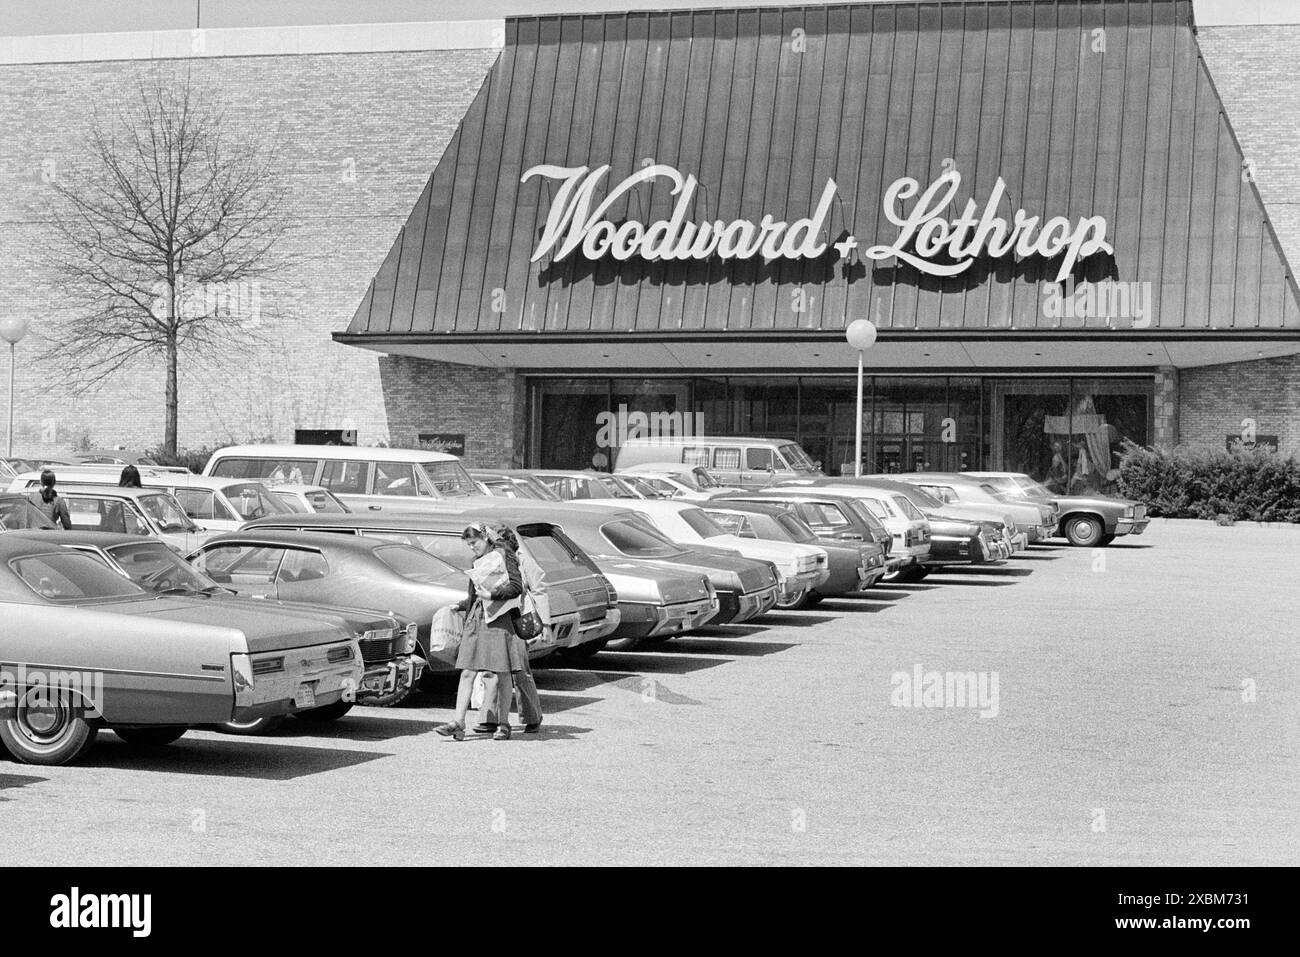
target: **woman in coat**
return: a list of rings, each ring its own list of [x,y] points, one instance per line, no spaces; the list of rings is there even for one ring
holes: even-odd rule
[[[55,487],[56,478],[53,470],[45,469],[40,474],[41,487],[38,492],[31,493],[28,498],[55,526],[68,530],[73,529],[67,502],[59,496]]]
[[[476,587],[472,568],[467,598],[456,607],[466,613],[465,630],[457,653],[456,666],[461,672],[457,696],[456,719],[434,728],[438,734],[463,741],[475,674],[482,670],[496,675],[497,711],[498,715],[508,715],[513,684],[512,673],[523,670],[527,663],[526,651],[517,639],[514,623],[522,605],[523,583],[518,561],[500,527],[474,522],[461,535],[475,554],[475,569],[485,568],[499,555],[506,571],[505,581],[483,594]],[[503,721],[493,735],[494,740],[507,740],[510,736],[509,724]]]

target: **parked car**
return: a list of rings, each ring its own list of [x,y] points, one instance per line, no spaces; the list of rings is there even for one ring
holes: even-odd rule
[[[774,607],[779,596],[779,578],[774,565],[770,561],[746,558],[731,549],[706,546],[684,546],[667,538],[641,513],[606,506],[568,503],[555,507],[519,502],[500,506],[516,516],[514,508],[521,506],[560,530],[601,568],[612,562],[634,561],[657,568],[698,573],[707,579],[717,596],[719,610],[707,623],[713,625],[744,622],[762,615]],[[515,521],[523,521],[522,513]]]
[[[327,489],[317,486],[283,483],[268,487],[272,497],[283,504],[285,513],[349,513],[351,509]]]
[[[890,574],[902,566],[906,559],[892,554],[893,536],[859,498],[811,489],[793,490],[779,487],[746,493],[732,493],[715,496],[720,500],[774,502],[788,506],[820,537],[836,540],[874,542],[882,549],[884,560],[884,574]]]
[[[263,482],[271,486],[284,482],[326,487],[349,506],[358,509],[372,505],[383,506],[423,500],[482,495],[456,456],[438,452],[408,449],[321,445],[251,445],[226,447],[214,453],[203,470],[205,476]]]
[[[546,521],[544,514],[512,521],[513,511],[499,517],[516,528],[522,546],[541,568],[550,596],[542,616],[554,645],[576,655],[595,654],[619,625],[619,608],[610,584],[576,545],[569,541]],[[443,503],[450,511],[363,513],[340,515],[283,516],[249,523],[247,530],[291,529],[356,535],[418,547],[465,573],[472,562],[472,555],[459,536],[471,518],[459,507]],[[421,649],[427,648],[428,621],[422,621]],[[489,500],[512,506],[515,500]]]
[[[996,472],[968,472],[963,474],[984,481],[1009,498],[1025,500],[1038,504],[1054,504],[1057,509],[1057,534],[1077,546],[1108,545],[1118,536],[1143,534],[1149,524],[1145,504],[1128,499],[1102,495],[1058,495],[1024,473]]]
[[[71,762],[92,745],[100,728],[108,727],[129,744],[157,747],[179,739],[190,727],[233,721],[248,722],[334,705],[361,682],[363,671],[360,647],[344,621],[271,606],[252,608],[190,596],[153,594],[95,557],[58,544],[57,536],[0,535],[0,611],[7,625],[0,633],[0,660],[7,664],[0,696],[0,741],[19,762],[50,765]]]
[[[829,576],[823,584],[807,591],[793,602],[778,606],[784,608],[796,608],[815,604],[825,597],[865,591],[873,585],[885,574],[884,551],[878,544],[863,542],[852,543],[842,539],[821,538],[788,506],[783,503],[717,499],[702,505],[706,513],[731,533],[741,537],[814,545],[827,552]]]
[[[904,482],[881,478],[863,482],[863,487],[874,488],[891,495],[904,497],[921,513],[930,525],[931,552],[927,566],[933,569],[945,565],[976,565],[1002,561],[1012,554],[1015,541],[1010,529],[1002,522],[976,521],[955,517],[947,513],[943,503],[918,486]]]
[[[11,493],[0,493],[0,531],[10,531],[20,529],[53,529],[57,527],[45,517],[44,513],[33,504],[25,494]]]
[[[252,526],[214,537],[189,556],[189,561],[210,579],[245,596],[306,603],[317,606],[336,605],[377,608],[417,623],[416,650],[432,672],[454,671],[454,662],[429,653],[428,644],[433,615],[438,609],[461,601],[467,593],[467,578],[462,570],[437,557],[407,544],[320,531],[298,531]]]
[[[820,464],[812,461],[799,445],[786,439],[727,436],[670,436],[664,437],[628,438],[618,450],[615,471],[625,471],[642,464],[665,461],[706,467],[721,484],[750,488],[764,487],[791,478],[823,477]]]
[[[59,533],[57,544],[96,556],[146,590],[160,594],[195,595],[254,609],[265,608],[269,603],[326,621],[341,617],[358,640],[365,671],[354,695],[326,707],[297,712],[296,717],[312,720],[333,720],[347,714],[354,702],[384,707],[403,700],[420,676],[424,662],[416,655],[417,623],[388,613],[362,608],[246,597],[213,581],[160,541],[135,536],[73,530]],[[267,733],[283,720],[278,716],[247,722],[224,722],[221,728],[234,733]],[[41,536],[41,532],[27,531],[20,535]]]
[[[592,471],[530,470],[530,474],[549,488],[561,501],[576,501],[596,499],[640,499],[640,495],[623,481],[608,473]]]
[[[1040,503],[1008,498],[987,482],[962,473],[915,472],[892,475],[887,477],[918,485],[943,502],[970,505],[997,506],[1004,510],[1016,524],[1017,531],[1025,534],[1027,543],[1041,542],[1056,533],[1058,509],[1048,501]]]
[[[786,605],[795,605],[805,593],[825,583],[829,576],[828,559],[825,550],[816,546],[794,543],[780,543],[741,538],[730,534],[706,514],[696,503],[673,500],[634,500],[625,503],[627,508],[641,513],[670,539],[685,544],[709,545],[731,549],[746,557],[770,561],[776,566],[780,579],[780,602]]]
[[[173,496],[190,519],[201,523],[204,529],[215,532],[234,530],[248,520],[292,510],[262,483],[194,475],[186,470],[172,471],[145,466],[138,469],[143,488],[163,490]],[[117,486],[120,470],[115,466],[74,466],[57,472],[58,487],[64,492],[87,486]],[[29,487],[39,486],[39,477],[29,473],[26,477]]]
[[[706,498],[713,494],[731,491],[744,491],[738,486],[723,485],[704,466],[684,463],[662,462],[650,462],[632,466],[614,473],[624,477],[637,476],[658,483],[664,483],[676,493],[670,496],[697,499]]]
[[[157,537],[185,553],[196,547],[212,533],[189,518],[180,504],[171,494],[161,489],[71,483],[67,488],[60,485],[59,493],[67,502],[74,529],[113,532],[125,534]],[[39,472],[21,474],[10,487],[14,491],[27,491],[39,487]]]
[[[634,489],[642,498],[651,499],[663,499],[681,497],[691,490],[685,486],[665,478],[653,476],[628,473],[620,473],[616,476],[621,479]]]
[[[560,497],[554,493],[548,485],[523,470],[479,470],[469,470],[471,476],[482,488],[485,494],[498,497],[515,498],[544,501],[562,501]]]
[[[898,558],[898,563],[884,577],[884,581],[918,581],[928,574],[927,563],[931,554],[930,527],[924,516],[903,499],[903,503],[895,502],[890,494],[861,485],[819,485],[817,486],[791,485],[771,490],[762,490],[761,495],[817,495],[836,493],[858,499],[889,532],[892,538],[891,558]]]
[[[114,466],[119,469],[127,465],[133,465],[139,468],[151,468],[189,474],[189,470],[181,466],[163,466],[144,452],[122,449],[86,449],[72,452],[68,457],[73,465],[91,465]]]

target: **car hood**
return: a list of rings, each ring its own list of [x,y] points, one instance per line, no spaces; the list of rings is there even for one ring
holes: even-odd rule
[[[323,612],[305,612],[281,606],[275,602],[247,599],[241,601],[163,596],[148,602],[133,603],[132,613],[159,617],[166,620],[234,629],[243,634],[250,652],[282,650],[351,640],[352,634],[346,622],[340,617]]]

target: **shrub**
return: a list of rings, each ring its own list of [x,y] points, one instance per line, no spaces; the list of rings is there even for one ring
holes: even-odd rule
[[[1146,503],[1152,516],[1210,519],[1218,521],[1257,521],[1300,522],[1300,462],[1267,450],[1218,450],[1180,447],[1172,449],[1139,447],[1129,442],[1120,463],[1120,494]]]

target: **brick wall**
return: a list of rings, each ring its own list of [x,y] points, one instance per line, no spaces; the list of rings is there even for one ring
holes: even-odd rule
[[[378,361],[389,428],[396,442],[411,445],[421,431],[466,435],[465,462],[468,467],[522,467],[525,437],[525,381],[511,370],[476,367],[398,356],[384,356]]]
[[[278,144],[290,201],[299,216],[288,250],[302,259],[300,266],[263,291],[262,341],[254,350],[235,342],[225,356],[182,357],[179,436],[182,447],[259,437],[291,439],[294,428],[356,427],[367,445],[388,437],[377,355],[331,342],[330,333],[343,330],[497,53],[485,50],[252,57],[166,62],[102,62],[0,66],[0,314],[25,313],[33,319],[33,331],[19,347],[15,451],[51,453],[83,441],[146,447],[162,440],[163,384],[161,362],[142,362],[86,396],[62,379],[59,362],[34,362],[62,309],[58,280],[41,259],[51,198],[49,180],[77,167],[92,109],[114,111],[133,93],[137,76],[189,68],[200,85],[216,94],[231,129],[265,131]]]
[[[1180,372],[1179,432],[1182,444],[1225,448],[1227,434],[1241,434],[1243,419],[1255,419],[1257,434],[1278,436],[1280,453],[1300,455],[1300,356],[1285,357],[1186,369]]]

